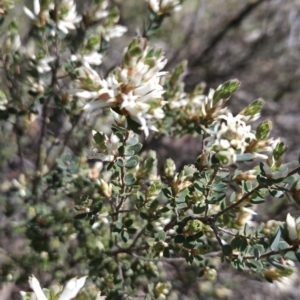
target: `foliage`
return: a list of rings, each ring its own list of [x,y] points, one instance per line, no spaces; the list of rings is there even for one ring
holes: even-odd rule
[[[74,1],[34,1],[33,11],[24,6],[24,11],[33,22],[27,41],[22,43],[16,21],[12,20],[6,29],[2,26],[5,37],[1,50],[1,60],[5,84],[0,94],[1,129],[4,135],[14,136],[13,150],[2,148],[1,163],[15,154],[19,159],[20,172],[10,180],[4,181],[1,186],[2,210],[10,224],[4,223],[8,237],[21,239],[24,246],[20,253],[4,253],[1,262],[1,281],[15,281],[21,285],[29,274],[51,274],[51,279],[63,281],[77,274],[88,275],[104,297],[93,290],[79,297],[116,299],[137,296],[146,299],[165,299],[172,290],[172,274],[166,275],[162,266],[166,262],[179,262],[196,266],[200,277],[205,276],[209,281],[216,278],[220,262],[229,264],[237,270],[256,273],[271,282],[292,276],[296,272],[293,261],[299,261],[300,221],[288,214],[286,221],[256,224],[251,218],[259,211],[259,205],[272,197],[279,200],[286,196],[299,204],[300,194],[299,161],[283,162],[287,147],[280,139],[269,138],[272,127],[271,121],[265,119],[254,128],[250,124],[259,119],[264,100],[258,98],[234,116],[226,103],[241,83],[236,79],[230,80],[207,92],[201,83],[188,92],[182,80],[187,68],[186,62],[179,63],[170,73],[163,71],[167,60],[162,50],[148,44],[151,36],[184,1],[168,0],[148,0],[149,19],[142,36],[135,37],[124,50],[121,62],[104,76],[100,69],[111,39],[121,37],[127,29],[119,24],[119,12],[106,1],[96,0],[81,14],[77,13]],[[179,168],[172,159],[166,159],[162,173],[158,168],[158,158],[154,150],[145,151],[143,146],[150,137],[165,134],[176,137],[188,135],[203,137],[195,163]],[[38,299],[46,299],[35,280],[32,276],[29,283]],[[13,8],[13,1],[0,2],[2,24],[8,10]],[[60,293],[48,291],[47,298],[56,299]],[[75,296],[86,280],[82,277],[80,287],[74,288]],[[22,292],[24,299],[30,296]]]

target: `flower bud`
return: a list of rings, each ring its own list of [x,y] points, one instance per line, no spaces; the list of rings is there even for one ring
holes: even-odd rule
[[[201,231],[203,227],[203,223],[199,220],[189,220],[186,224],[183,229],[184,234],[190,236],[195,234]]]
[[[169,285],[168,283],[164,283],[158,282],[160,283],[157,283],[156,287],[155,287],[153,292],[156,298],[165,299],[166,299],[166,296],[169,292]]]
[[[112,192],[112,185],[107,183],[102,179],[100,179],[99,184],[100,191],[102,195],[106,197],[108,200],[111,196]]]
[[[166,178],[173,178],[176,168],[175,162],[170,158],[168,158],[165,163],[164,166],[164,174]]]
[[[217,275],[217,271],[214,269],[210,268],[206,268],[204,272],[205,277],[209,280],[215,280]]]
[[[290,191],[293,198],[297,204],[300,204],[300,181],[298,181],[294,183]]]
[[[288,212],[286,220],[286,224],[288,232],[288,238],[291,245],[299,245],[300,243],[300,217],[296,218],[298,219],[293,218]]]

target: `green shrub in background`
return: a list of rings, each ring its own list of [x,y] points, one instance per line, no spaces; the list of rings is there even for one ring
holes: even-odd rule
[[[284,222],[271,221],[259,224],[251,219],[259,212],[260,205],[272,197],[279,200],[286,197],[300,203],[299,161],[282,162],[288,147],[279,139],[268,138],[273,125],[268,121],[263,121],[253,128],[250,124],[258,119],[264,103],[262,99],[255,100],[235,116],[226,105],[231,95],[239,88],[240,82],[234,78],[205,93],[202,83],[187,93],[182,79],[186,71],[186,62],[179,64],[170,72],[163,71],[167,60],[162,50],[151,46],[151,36],[184,1],[168,0],[148,0],[148,23],[141,35],[133,38],[123,52],[122,61],[105,74],[101,68],[111,39],[121,37],[127,29],[119,24],[118,10],[105,1],[93,1],[79,14],[73,0],[53,1],[34,0],[32,11],[24,5],[24,11],[33,23],[26,40],[21,41],[16,20],[12,20],[6,29],[3,25],[6,13],[14,7],[13,1],[0,1],[0,10],[2,20],[1,75],[3,79],[0,102],[1,132],[1,162],[4,170],[5,161],[17,158],[18,175],[2,174],[1,199],[3,241],[20,241],[22,249],[9,251],[3,246],[0,275],[2,282],[13,281],[22,286],[31,273],[46,282],[58,281],[63,282],[77,274],[89,276],[95,287],[88,287],[78,295],[78,299],[132,299],[136,297],[144,299],[164,299],[177,288],[172,272],[167,273],[164,263],[177,263],[195,265],[199,277],[214,281],[221,263],[231,264],[237,270],[255,273],[271,282],[280,282],[292,277],[296,270],[293,261],[299,260],[300,221],[289,214]],[[154,150],[144,150],[143,145],[151,136],[164,135],[179,137],[185,135],[200,136],[199,155],[195,162],[180,169],[172,159],[165,160],[162,173],[158,169],[158,158]],[[84,284],[86,277],[70,280],[61,294],[57,286],[43,293],[37,280],[32,275],[29,282],[38,300],[51,299],[69,299],[75,297]],[[31,299],[30,293],[22,292],[23,299]]]

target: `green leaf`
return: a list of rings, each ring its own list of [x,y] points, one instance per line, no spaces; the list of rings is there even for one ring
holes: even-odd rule
[[[289,183],[289,184],[293,183],[297,180],[295,176],[290,176],[286,178],[281,182],[285,183]]]
[[[185,239],[186,238],[182,235],[177,235],[176,237],[175,235],[174,242],[177,243],[184,243]]]
[[[129,117],[126,117],[128,123],[128,127],[134,132],[138,134],[140,134],[143,132],[140,129],[141,125],[133,120],[128,116]]]
[[[132,57],[136,56],[140,56],[143,52],[141,48],[139,47],[134,47],[136,48],[128,49],[128,51],[130,56]]]
[[[228,99],[234,91],[235,91],[239,88],[240,84],[240,82],[236,79],[232,79],[234,80],[230,80],[220,85],[215,92],[213,98],[213,103],[214,105],[222,99]]]
[[[186,260],[187,263],[192,264],[194,260],[194,256],[189,252],[188,251],[184,251],[183,256]]]
[[[251,259],[247,261],[246,265],[252,270],[256,272],[260,272],[262,270],[263,266],[261,262],[257,260]]]
[[[193,208],[193,213],[196,214],[201,214],[205,212],[205,207],[206,209],[205,205],[200,206],[202,205],[200,204],[196,204]]]
[[[103,204],[102,200],[101,202],[99,202],[92,206],[92,214],[96,214],[100,212],[102,208]]]
[[[128,161],[126,162],[125,166],[128,170],[129,169],[133,168],[137,166],[139,162],[139,157],[135,155],[131,157],[130,157]]]
[[[258,248],[254,248],[253,253],[254,251],[254,255],[257,260],[259,259],[261,254],[260,253],[259,249]]]
[[[262,222],[261,224],[260,222],[260,224],[256,230],[257,235],[258,234],[264,229],[265,225],[266,224]]]
[[[128,229],[127,227],[127,232],[130,234],[135,234],[137,231],[137,229],[133,227],[129,227]]]
[[[135,136],[132,137],[127,140],[126,141],[126,145],[131,146],[136,145],[138,142],[138,138]]]
[[[87,217],[88,215],[88,213],[81,213],[76,215],[75,214],[75,219],[82,219]]]
[[[236,269],[240,271],[243,271],[245,267],[244,262],[238,259],[233,259],[235,260],[231,261],[231,265]]]
[[[192,249],[195,247],[196,243],[196,242],[193,236],[188,236],[183,243],[183,245],[185,248]]]
[[[116,162],[118,166],[122,168],[123,166],[124,168],[124,160],[123,159],[119,157]]]
[[[133,219],[127,219],[124,223],[125,227],[130,227],[133,223]]]
[[[254,155],[251,153],[246,153],[242,154],[236,154],[236,161],[239,162],[249,161],[253,159]]]
[[[279,227],[278,227],[274,235],[271,240],[270,245],[270,249],[273,250],[277,250],[278,248],[279,243],[280,241],[281,235],[281,231]]]
[[[136,178],[133,174],[129,173],[127,174],[126,174],[124,179],[125,181],[126,186],[130,186],[134,185],[135,181],[136,183]]]
[[[95,143],[101,148],[99,149],[104,149],[106,148],[105,143],[105,134],[98,132],[93,136]]]
[[[266,259],[268,260],[267,261],[272,265],[278,269],[283,271],[286,270],[286,266],[278,262],[276,259],[270,257]]]
[[[274,189],[269,189],[269,191],[270,195],[276,198],[282,198],[284,197],[284,193],[281,191]]]
[[[127,231],[122,231],[121,233],[121,237],[123,241],[123,242],[127,243],[127,242],[129,239],[129,235]]]
[[[236,236],[231,242],[231,247],[234,249],[238,249],[240,244],[240,236]]]
[[[207,203],[212,204],[214,204],[218,203],[226,197],[226,194],[224,193],[214,193],[213,195],[208,198]]]
[[[300,262],[300,253],[298,252],[291,251],[287,252],[284,256],[284,258],[289,259],[291,260]]]
[[[166,239],[166,233],[163,231],[159,231],[159,232],[155,234],[155,236],[158,240],[163,241]]]
[[[250,200],[250,203],[254,204],[258,204],[266,202],[265,201],[265,199],[261,197],[258,193],[254,194],[253,193],[253,197],[252,195],[249,200]]]
[[[249,226],[247,222],[244,227],[244,235],[248,237],[249,236],[251,235],[251,231]]]
[[[240,114],[244,115],[245,116],[254,116],[260,112],[264,104],[264,100],[260,98],[251,103],[246,107],[244,108]]]
[[[136,143],[138,144],[133,145],[129,147],[128,146],[128,151],[132,151],[134,155],[135,154],[139,153],[143,146],[141,143]]]
[[[180,203],[176,204],[176,208],[179,209],[183,209],[187,207],[187,205],[184,201],[184,203]]]
[[[172,189],[170,188],[163,188],[162,191],[165,196],[170,199],[174,198],[173,197],[172,193]]]
[[[198,274],[197,276],[199,277],[203,277],[205,273],[206,272],[202,269],[201,269]]]
[[[223,255],[226,256],[230,256],[232,254],[232,250],[233,250],[231,246],[232,245],[223,245],[222,250]]]
[[[216,183],[218,184],[214,184],[212,188],[214,190],[212,191],[219,192],[223,192],[224,190],[227,186],[227,184],[223,183]]]
[[[147,239],[147,243],[151,248],[155,243],[156,242],[155,238],[149,238]]]
[[[248,242],[246,238],[242,237],[241,238],[240,240],[239,251],[244,252],[246,249],[248,245]]]
[[[270,120],[266,120],[259,124],[256,130],[256,139],[259,141],[267,139],[271,131],[273,126],[271,121]]]
[[[115,227],[118,229],[122,229],[123,227],[123,223],[119,221],[115,223]]]

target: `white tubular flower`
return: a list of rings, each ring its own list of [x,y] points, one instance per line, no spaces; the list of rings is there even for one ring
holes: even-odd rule
[[[39,13],[41,12],[41,9],[39,0],[34,0],[33,3],[33,12],[31,11],[26,7],[24,7],[24,11],[28,16],[30,18],[33,20],[38,20]]]
[[[289,240],[292,245],[299,245],[300,243],[300,217],[299,217],[296,219],[291,216],[289,212],[287,215],[286,222],[288,233]]]
[[[127,27],[120,25],[113,25],[115,26],[111,26],[103,27],[104,26],[99,27],[99,30],[98,30],[106,41],[110,41],[111,39],[116,38],[123,36],[126,31],[127,33]]]
[[[37,59],[35,55],[34,54],[31,58],[30,65],[37,70],[40,74],[45,73],[51,71],[51,67],[48,65],[52,62],[56,60],[56,57],[52,56],[45,57],[43,58]]]
[[[228,163],[235,162],[235,152],[243,154],[251,141],[255,139],[255,135],[251,131],[251,126],[247,124],[242,120],[240,114],[234,117],[230,112],[226,115],[221,115],[217,117],[217,121],[213,124],[212,129],[207,129],[208,136],[205,140],[207,146],[212,148],[212,150],[217,152],[217,156],[223,157],[228,156]]]
[[[176,0],[145,0],[148,2],[148,6],[151,11],[156,14],[160,13],[162,14],[166,14],[170,13],[171,10],[178,10],[182,7],[180,5],[182,1]]]
[[[18,180],[14,178],[13,180],[12,178],[12,186],[16,188],[18,191],[20,196],[22,197],[26,197],[26,178],[24,174],[20,174]]]
[[[67,283],[62,293],[58,299],[59,300],[67,300],[75,298],[82,287],[84,286],[87,276],[85,276],[78,279],[77,278],[73,278],[67,282]]]
[[[1,89],[0,91],[0,111],[5,111],[7,108],[8,101],[6,96],[4,92]]]
[[[104,0],[101,4],[94,4],[94,3],[89,7],[88,11],[85,12],[83,17],[84,23],[88,26],[105,18],[109,15],[109,11],[105,9],[109,8],[108,7],[108,1]]]
[[[29,284],[31,288],[34,292],[36,297],[37,297],[37,300],[48,300],[45,295],[41,287],[39,282],[33,275],[29,277]]]
[[[89,159],[98,159],[102,161],[111,162],[118,156],[118,149],[120,144],[120,140],[119,139],[116,135],[112,133],[109,139],[107,135],[103,134],[105,133],[93,131],[92,133],[94,137],[96,143],[98,147],[91,150],[88,150],[87,153]]]
[[[57,25],[58,29],[62,31],[63,33],[68,34],[69,30],[73,30],[76,29],[75,24],[79,23],[81,21],[82,17],[78,15],[77,14],[76,9],[76,5],[73,0],[64,0],[59,2],[58,9],[59,13],[58,14],[58,21]]]
[[[74,299],[82,288],[84,286],[87,276],[85,276],[78,279],[75,277],[68,281],[65,287],[59,297],[58,300],[67,300]],[[35,295],[37,299],[38,300],[48,300],[43,291],[38,280],[33,275],[29,277],[29,284]],[[25,296],[26,293],[22,292],[21,293],[22,296]]]
[[[43,26],[47,24],[50,20],[49,9],[54,5],[51,1],[48,5],[47,2],[45,6],[45,3],[41,8],[40,0],[33,0],[33,11],[30,10],[26,7],[24,7],[24,11],[27,16],[34,21],[37,26]]]
[[[116,68],[113,73],[109,75],[107,79],[100,79],[99,75],[92,69],[86,66],[82,66],[76,70],[78,75],[76,80],[77,88],[70,90],[70,93],[80,98],[84,98],[86,101],[84,108],[91,112],[98,108],[107,106],[119,108],[122,115],[129,117],[140,125],[140,129],[144,131],[145,135],[148,136],[150,130],[156,130],[155,123],[156,120],[164,118],[164,113],[162,109],[166,102],[163,99],[164,90],[160,83],[160,78],[167,73],[161,71],[167,62],[161,51],[147,47],[147,41],[142,38],[136,38],[124,52],[123,61],[120,67]]]
[[[99,108],[109,106],[114,106],[115,100],[116,102],[117,91],[119,87],[119,83],[115,80],[114,76],[110,76],[107,80],[101,79],[97,72],[94,70],[87,64],[76,69],[77,77],[75,84],[76,85],[74,89],[69,90],[70,94],[86,100],[82,108],[90,112]],[[92,100],[96,100],[92,102],[87,102]]]
[[[102,62],[103,55],[99,53],[96,51],[93,52],[85,54],[81,54],[71,55],[71,60],[74,61],[81,61],[82,65],[88,68],[89,68],[89,65],[100,65]]]
[[[19,49],[21,46],[21,39],[18,33],[13,33],[8,35],[3,46],[3,49],[5,53],[14,53],[19,50]]]
[[[298,166],[298,161],[295,160],[285,164],[283,164],[278,167],[275,165],[274,165],[271,167],[270,167],[265,163],[264,162],[263,169],[267,178],[273,179],[276,180],[287,177],[291,168],[294,168]]]

